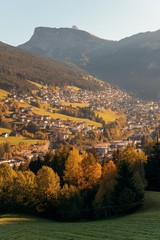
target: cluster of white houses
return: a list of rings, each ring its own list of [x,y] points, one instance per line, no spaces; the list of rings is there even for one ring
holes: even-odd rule
[[[48,88],[46,89],[38,89],[33,96],[25,95],[25,96],[15,93],[11,94],[9,98],[4,99],[4,103],[10,105],[13,99],[19,102],[26,102],[30,104],[37,101],[37,95],[40,103],[49,104],[48,114],[53,110],[55,106],[58,111],[64,102],[71,103],[85,103],[94,110],[107,109],[109,108],[115,111],[125,113],[127,120],[127,124],[122,131],[129,131],[133,132],[132,136],[128,139],[124,141],[122,140],[112,142],[95,144],[94,147],[99,156],[103,157],[106,156],[111,156],[116,149],[124,149],[131,144],[136,146],[140,151],[141,147],[141,134],[143,130],[148,131],[148,134],[158,126],[160,122],[160,107],[159,103],[139,100],[130,96],[126,93],[108,85],[108,87],[104,87],[104,90],[95,92],[84,90],[76,90],[71,88],[55,90],[55,93]],[[65,140],[72,138],[74,134],[81,133],[90,139],[90,134],[93,130],[99,133],[104,132],[102,127],[95,128],[93,125],[86,125],[84,119],[79,123],[68,120],[63,120],[59,118],[53,119],[48,115],[44,116],[33,113],[34,107],[30,105],[28,108],[19,107],[19,108],[12,112],[11,118],[20,125],[33,121],[38,124],[41,130],[48,133],[48,139],[52,142],[56,142],[60,139]],[[1,136],[4,137],[8,137],[8,133],[4,132]],[[13,164],[13,160],[9,164]]]
[[[141,140],[138,139],[133,141],[134,140],[119,141],[121,140],[117,141],[110,142],[97,144],[94,147],[94,148],[100,159],[106,156],[106,157],[111,158],[112,158],[112,156],[113,152],[119,149],[119,150],[123,150],[128,146],[135,146],[139,152],[140,150],[141,152]]]

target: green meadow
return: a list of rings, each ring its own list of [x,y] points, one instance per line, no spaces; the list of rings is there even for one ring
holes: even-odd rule
[[[17,239],[22,240],[98,240],[102,239],[111,240],[160,240],[160,193],[154,192],[146,192],[145,203],[143,207],[135,213],[126,216],[115,218],[97,221],[86,221],[70,223],[62,223],[44,219],[29,216],[25,215],[20,215],[8,214],[0,215],[0,240],[13,240]]]

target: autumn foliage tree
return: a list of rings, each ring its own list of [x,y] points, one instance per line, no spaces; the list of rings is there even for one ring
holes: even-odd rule
[[[90,153],[85,153],[84,157],[83,158],[81,163],[82,171],[82,186],[80,186],[84,189],[85,188],[91,188],[99,182],[101,178],[102,172],[102,168],[100,164],[97,161],[94,156]]]
[[[134,172],[135,178],[139,179],[138,185],[142,185],[140,186],[142,187],[146,186],[147,183],[146,182],[144,168],[147,162],[147,157],[143,151],[137,151],[137,149],[133,147],[129,146],[126,149],[119,154],[119,162],[124,160],[128,162],[129,163],[132,170]],[[140,182],[141,180],[141,184]]]
[[[81,156],[76,148],[72,148],[74,149],[70,150],[68,157],[65,163],[64,180],[64,181],[70,185],[73,185],[79,188],[80,186],[81,188],[83,174],[82,172],[82,168],[81,164],[82,160],[82,156]]]
[[[30,210],[32,211],[34,209],[36,192],[37,187],[36,178],[35,174],[33,172],[29,171],[18,171],[13,186],[13,198],[16,205],[16,207],[23,209],[23,211]]]
[[[61,146],[54,152],[49,152],[41,158],[39,157],[31,162],[29,166],[30,170],[14,171],[7,163],[0,164],[0,211],[17,210],[30,213],[35,213],[43,216],[65,221],[70,221],[84,219],[92,219],[110,216],[117,214],[127,213],[142,204],[144,195],[145,181],[143,167],[146,162],[146,157],[143,152],[137,152],[136,149],[129,147],[118,154],[116,163],[111,160],[102,165],[97,160],[93,154],[85,152],[81,153],[74,146]],[[158,167],[159,146],[156,145],[151,159]]]
[[[0,164],[0,198],[1,208],[6,209],[11,207],[13,200],[13,189],[14,181],[16,177],[16,173],[7,163],[4,163]]]
[[[60,180],[58,175],[50,168],[46,166],[44,166],[38,171],[36,179],[37,183],[36,195],[37,199],[37,211],[40,213],[44,212],[44,214],[47,210],[48,202],[53,201],[58,198],[58,197],[60,190]]]
[[[110,208],[112,204],[112,198],[111,200],[113,190],[114,190],[116,184],[117,178],[117,168],[113,161],[111,160],[103,166],[103,172],[102,177],[103,177],[98,190],[95,197],[94,203],[94,207],[100,209],[99,211],[96,211],[96,215],[99,217],[111,215],[111,210]]]

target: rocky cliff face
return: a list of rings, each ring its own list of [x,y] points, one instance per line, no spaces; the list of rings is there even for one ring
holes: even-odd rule
[[[29,41],[24,44],[20,45],[19,47],[27,50],[50,58],[55,58],[70,61],[77,64],[79,66],[85,66],[90,60],[90,54],[94,52],[101,51],[104,47],[109,48],[114,42],[101,39],[90,34],[84,31],[79,30],[74,28],[49,28],[39,27],[35,29],[35,30],[33,35]]]
[[[130,91],[135,93],[141,97],[148,98],[156,98],[159,96],[160,84],[160,31],[141,33],[124,39],[120,41],[110,41],[101,39],[86,32],[81,30],[65,28],[55,29],[57,28],[46,28],[40,27],[35,29],[35,32],[29,41],[19,47],[38,54],[51,58],[55,58],[72,62],[90,73],[95,75],[107,81],[115,84]]]

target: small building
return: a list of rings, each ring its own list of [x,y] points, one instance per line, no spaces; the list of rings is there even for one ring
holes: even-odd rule
[[[9,135],[9,134],[5,132],[0,135],[3,137],[8,137]]]
[[[129,141],[113,141],[115,142],[111,142],[110,149],[113,150],[120,149],[124,149],[130,144],[132,143]]]
[[[103,155],[107,154],[108,153],[110,144],[108,143],[101,143],[103,144],[98,144],[94,146],[95,149],[98,154]]]

